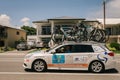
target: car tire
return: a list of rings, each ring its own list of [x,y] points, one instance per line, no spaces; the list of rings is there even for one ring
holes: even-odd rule
[[[101,73],[105,71],[105,68],[103,63],[99,61],[94,61],[90,64],[89,68],[89,72],[90,71],[94,73]]]
[[[37,60],[33,62],[32,69],[37,72],[43,72],[47,70],[47,66],[46,63],[42,60]]]
[[[17,49],[18,51],[22,51],[22,49]]]

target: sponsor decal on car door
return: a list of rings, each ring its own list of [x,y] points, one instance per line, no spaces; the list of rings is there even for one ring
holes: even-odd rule
[[[61,64],[65,63],[65,56],[64,55],[60,55],[54,54],[52,57],[52,64]]]

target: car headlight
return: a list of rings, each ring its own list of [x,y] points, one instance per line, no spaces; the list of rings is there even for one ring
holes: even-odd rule
[[[33,54],[28,54],[24,57],[26,58],[30,58]]]

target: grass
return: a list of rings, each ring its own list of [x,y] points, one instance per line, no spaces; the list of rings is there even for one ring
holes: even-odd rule
[[[3,52],[15,50],[15,48],[8,47],[6,48],[4,47],[0,47],[0,53],[4,53]]]
[[[0,53],[3,53],[5,51],[1,51],[0,49]]]

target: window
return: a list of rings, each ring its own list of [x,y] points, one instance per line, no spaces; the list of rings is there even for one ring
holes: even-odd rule
[[[111,28],[106,28],[106,30],[110,36],[112,33],[111,32]]]
[[[16,34],[17,35],[21,34],[17,31]]]
[[[102,47],[98,46],[93,46],[94,51],[97,52],[103,52],[104,50]]]
[[[5,45],[4,41],[0,41],[0,47],[3,47]]]
[[[91,45],[73,45],[72,48],[72,52],[78,53],[85,52],[94,52]]]
[[[56,28],[61,26],[62,27],[64,31],[70,30],[73,26],[74,25],[57,25],[56,24],[55,29],[58,29]]]
[[[0,38],[6,38],[7,37],[7,33],[5,28],[1,27],[0,28]]]
[[[66,45],[61,47],[60,47],[57,49],[56,50],[57,53],[72,53],[71,49],[72,51],[72,45]]]
[[[80,53],[84,52],[85,53],[90,52],[94,52],[92,46],[90,45],[67,45],[63,46],[57,49],[56,52],[59,53]]]
[[[51,35],[51,27],[49,26],[42,26],[42,35]]]

